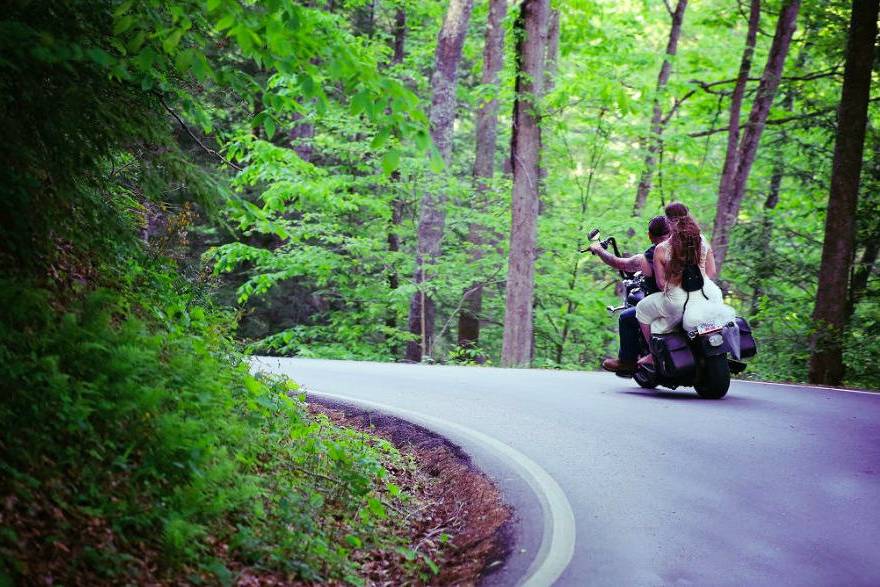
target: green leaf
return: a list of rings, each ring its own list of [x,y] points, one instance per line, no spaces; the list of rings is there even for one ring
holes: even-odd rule
[[[370,102],[370,96],[366,91],[362,91],[354,96],[351,101],[351,113],[356,116],[361,113],[366,111],[368,109]]]
[[[418,149],[422,151],[426,151],[430,149],[431,143],[431,138],[428,132],[424,129],[420,129],[413,137],[413,139]]]
[[[383,155],[382,162],[382,167],[385,174],[390,175],[399,167],[400,159],[400,151],[397,149],[390,149]]]
[[[215,559],[206,565],[206,569],[214,575],[222,586],[226,587],[233,584],[233,573],[220,561]]]
[[[143,45],[146,38],[146,32],[141,30],[136,33],[134,37],[130,39],[126,46],[127,50],[132,53],[139,51]]]
[[[179,71],[183,72],[188,70],[191,68],[192,60],[192,55],[190,51],[183,51],[178,53],[175,59],[175,66]]]
[[[429,558],[423,556],[422,559],[429,568],[434,575],[437,575],[439,572],[439,566],[435,563]]]
[[[276,126],[275,122],[271,116],[269,114],[263,118],[263,127],[266,133],[268,139],[272,139],[275,134],[276,130]]]
[[[313,79],[310,75],[306,74],[300,74],[298,77],[299,83],[303,93],[307,97],[313,97],[315,94],[316,86]]]
[[[91,48],[86,51],[87,56],[95,63],[102,66],[108,66],[116,61],[114,57],[102,49],[96,48]]]
[[[390,136],[390,132],[387,128],[379,131],[372,141],[370,145],[371,149],[379,149],[385,145],[388,140]]]
[[[175,29],[172,33],[165,38],[162,43],[163,49],[166,53],[172,53],[176,48],[180,42],[184,31],[180,29]]]
[[[113,11],[113,16],[117,18],[129,11],[133,3],[133,0],[127,0],[121,4]]]
[[[113,32],[114,34],[118,35],[123,33],[131,28],[135,21],[134,17],[131,15],[125,15],[120,18],[114,23]]]
[[[256,399],[257,404],[269,410],[273,410],[277,407],[270,399],[264,395],[260,395]]]
[[[446,169],[446,165],[439,153],[435,150],[431,157],[430,162],[430,169],[435,173],[441,173]]]
[[[253,394],[261,394],[263,390],[263,385],[255,377],[248,375],[244,379],[244,384],[247,390]]]
[[[218,21],[215,26],[218,31],[222,31],[231,27],[235,24],[236,20],[236,16],[233,14],[228,14]]]
[[[374,498],[368,498],[368,508],[371,513],[375,516],[380,519],[387,519],[387,513],[383,505],[378,499]]]

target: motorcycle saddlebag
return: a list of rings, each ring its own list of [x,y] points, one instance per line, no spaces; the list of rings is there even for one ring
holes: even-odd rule
[[[682,377],[692,374],[697,365],[686,335],[680,332],[670,333],[671,334],[655,335],[651,338],[655,359],[659,359],[658,371],[665,377]]]
[[[757,351],[756,342],[752,334],[751,328],[746,320],[741,317],[736,317],[736,322],[738,326],[740,334],[740,354],[741,358],[749,358],[755,356]]]

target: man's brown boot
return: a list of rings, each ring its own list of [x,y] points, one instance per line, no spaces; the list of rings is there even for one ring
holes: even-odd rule
[[[627,361],[614,358],[607,358],[602,363],[602,368],[608,371],[619,373],[633,373],[636,369],[636,361]]]

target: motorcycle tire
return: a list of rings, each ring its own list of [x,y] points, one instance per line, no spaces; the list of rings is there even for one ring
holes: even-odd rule
[[[727,394],[730,383],[730,371],[728,361],[726,355],[720,355],[706,358],[702,367],[702,374],[701,381],[695,384],[695,388],[699,396],[705,399],[721,399]]]

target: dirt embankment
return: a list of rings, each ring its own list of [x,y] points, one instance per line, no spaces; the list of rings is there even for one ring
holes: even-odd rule
[[[359,429],[387,439],[402,453],[413,458],[418,466],[415,474],[392,471],[402,490],[414,497],[415,509],[406,513],[410,547],[438,563],[440,572],[427,581],[433,585],[475,585],[487,574],[500,567],[509,550],[509,525],[512,519],[511,509],[503,503],[499,490],[488,477],[473,466],[469,458],[459,447],[423,428],[397,418],[321,399],[309,397],[309,406],[312,411],[326,414],[335,424]],[[368,581],[378,584],[395,584],[395,562],[380,559],[364,561],[363,571]]]

